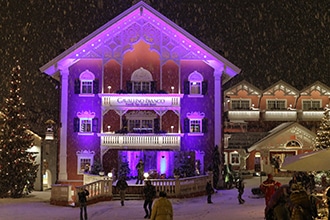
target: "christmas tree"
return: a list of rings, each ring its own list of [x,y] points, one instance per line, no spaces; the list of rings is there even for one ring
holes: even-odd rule
[[[27,120],[24,114],[24,109],[25,105],[20,95],[20,87],[21,83],[20,76],[20,66],[13,68],[11,75],[11,78],[9,96],[5,101],[2,111],[2,115],[0,121],[0,197],[6,197],[19,198],[23,196],[26,190],[30,191],[33,190],[33,186],[36,178],[36,174],[38,165],[34,162],[35,158],[34,153],[28,151],[33,145],[33,135],[30,131],[29,133]]]
[[[319,129],[317,130],[316,137],[315,147],[318,149],[325,149],[330,147],[330,110],[328,109],[326,109],[324,113],[324,116],[321,121]]]

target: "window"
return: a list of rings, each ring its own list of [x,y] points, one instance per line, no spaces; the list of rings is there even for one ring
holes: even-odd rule
[[[187,135],[202,135],[207,132],[208,125],[208,121],[205,117],[205,114],[202,112],[190,112],[192,113],[187,113],[187,118],[184,119],[184,132],[187,133],[189,134]]]
[[[133,88],[132,93],[151,93],[151,83],[149,82],[133,82]]]
[[[286,147],[294,147],[294,148],[298,147],[299,149],[300,145],[297,141],[291,140],[293,141],[289,141],[286,145]]]
[[[204,80],[202,75],[199,72],[195,71],[188,76],[188,81],[185,81],[184,86],[184,94],[190,95],[188,96],[191,97],[203,97],[203,95],[205,95],[207,91],[207,83],[206,81],[202,81]]]
[[[76,152],[77,158],[77,173],[79,174],[83,174],[85,172],[91,171],[90,170],[92,163],[93,165],[93,160],[95,152],[93,151],[88,150],[84,150],[82,151],[78,151]]]
[[[242,109],[250,109],[250,100],[238,100],[232,99],[231,102],[231,109],[233,110],[237,109],[235,110]]]
[[[231,152],[230,155],[230,164],[235,165],[239,165],[240,164],[239,155],[237,152]]]
[[[302,100],[303,111],[304,110],[320,110],[321,108],[321,101],[319,100]]]
[[[93,81],[87,80],[85,81],[81,81],[81,94],[92,94],[93,92]]]
[[[78,132],[82,134],[93,134],[93,132],[97,132],[98,126],[98,120],[99,119],[95,118],[95,112],[85,111],[83,112],[78,112],[77,114],[77,118],[74,119],[74,132]]]
[[[286,100],[267,100],[267,110],[282,110],[286,109]]]
[[[79,79],[76,79],[75,82],[75,94],[79,94],[81,96],[94,96],[94,94],[97,94],[99,89],[99,84],[97,79],[95,79],[95,77],[93,73],[88,70],[86,70],[80,74]]]
[[[158,132],[159,130],[159,120],[156,114],[152,111],[129,111],[125,116],[127,120],[125,123],[127,124],[128,132],[135,133],[151,133]]]

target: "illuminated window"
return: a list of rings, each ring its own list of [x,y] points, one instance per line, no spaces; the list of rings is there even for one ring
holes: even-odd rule
[[[285,109],[286,111],[286,100],[279,100],[276,99],[272,100],[267,100],[267,110],[283,110]]]
[[[95,118],[95,112],[85,111],[81,112],[78,112],[77,114],[77,118],[74,119],[74,132],[86,133],[90,133],[97,132],[98,126],[98,120],[99,119]]]
[[[231,152],[230,155],[230,164],[235,165],[239,165],[240,163],[239,156],[238,152]]]
[[[94,96],[94,94],[97,94],[99,89],[99,83],[97,79],[95,79],[95,77],[93,73],[88,70],[86,70],[80,74],[79,79],[76,79],[75,82],[75,94],[79,94],[81,96]]]
[[[77,158],[77,172],[78,174],[82,174],[86,172],[89,172],[92,164],[93,164],[93,160],[95,152],[94,151],[84,150],[82,151],[78,151],[76,152]]]
[[[193,71],[188,77],[188,81],[185,81],[184,86],[184,94],[186,94],[190,97],[203,97],[203,95],[205,95],[207,91],[207,83],[206,81],[202,81],[204,80],[202,74],[196,71]]]
[[[323,109],[321,107],[321,100],[302,100],[303,111],[304,110],[319,110]]]
[[[201,112],[189,112],[191,113],[187,113],[187,118],[184,119],[184,131],[185,133],[189,133],[189,135],[202,135],[207,132],[208,122],[206,118],[205,119],[205,114]]]

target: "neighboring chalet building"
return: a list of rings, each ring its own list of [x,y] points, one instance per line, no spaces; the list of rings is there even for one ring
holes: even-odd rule
[[[299,154],[312,151],[314,148],[316,132],[319,127],[320,122],[324,115],[325,109],[330,107],[330,87],[318,81],[308,86],[300,91],[285,82],[281,80],[264,90],[261,90],[244,80],[225,89],[224,94],[224,113],[225,117],[224,121],[225,157],[225,164],[231,164],[234,170],[247,170],[253,172],[263,171],[267,173],[274,172],[273,163],[276,159],[281,164],[287,156]]]
[[[202,175],[212,163],[212,153],[215,146],[219,146],[219,150],[223,149],[222,100],[222,83],[239,73],[240,69],[145,3],[141,1],[130,8],[40,68],[41,72],[49,75],[60,81],[61,89],[58,171],[58,183],[82,184],[84,171],[89,169],[100,159],[105,173],[114,172],[115,176],[125,162],[131,168],[128,176],[133,178],[137,176],[136,166],[140,159],[144,160],[145,172],[153,172],[166,177],[173,177],[174,168],[179,168],[182,161],[187,161]]]

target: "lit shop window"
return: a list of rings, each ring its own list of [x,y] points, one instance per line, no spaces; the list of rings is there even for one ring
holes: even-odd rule
[[[206,81],[202,81],[204,80],[202,74],[196,71],[195,71],[188,76],[188,81],[185,82],[184,87],[184,93],[188,95],[190,97],[202,97],[206,94],[207,90],[207,83]]]
[[[99,92],[99,83],[97,79],[95,79],[95,75],[91,72],[88,70],[86,70],[80,74],[79,79],[76,79],[75,82],[75,94],[79,94],[81,96],[93,96]]]
[[[313,100],[309,99],[311,100],[302,100],[303,111],[304,110],[322,110],[321,105],[321,100]]]
[[[202,112],[189,112],[191,113],[187,113],[187,118],[184,119],[184,129],[185,133],[188,133],[188,135],[202,135],[207,132],[208,122],[206,118],[205,119],[205,114]]]
[[[78,174],[82,174],[86,172],[89,172],[91,168],[92,163],[93,165],[93,160],[95,152],[94,151],[84,150],[82,151],[78,151],[76,152],[77,158],[77,172]]]
[[[74,132],[78,132],[81,134],[92,134],[97,131],[98,124],[98,120],[99,119],[95,118],[95,112],[85,111],[83,112],[78,112],[77,114],[77,118],[74,119]]]

